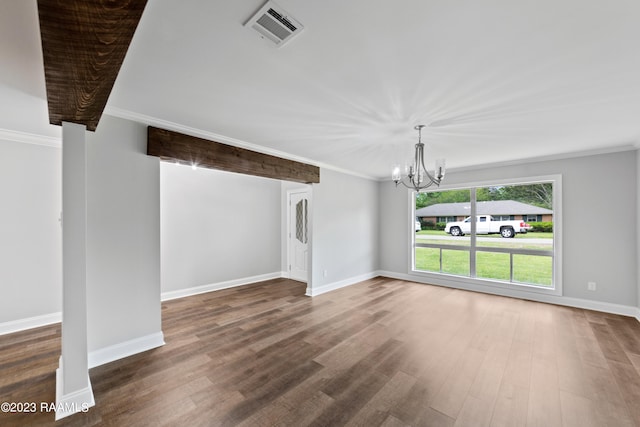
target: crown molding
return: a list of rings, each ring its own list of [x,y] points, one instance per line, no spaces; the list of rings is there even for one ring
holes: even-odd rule
[[[447,168],[447,173],[465,172],[479,170],[484,170],[490,168],[494,168],[524,165],[543,162],[584,157],[611,154],[630,151],[636,151],[640,149],[640,143],[620,145],[596,149],[571,152],[560,153],[552,155],[532,157],[528,158],[489,163],[485,163],[480,165],[472,165],[459,167]],[[379,178],[379,181],[384,182],[391,181],[390,177]]]
[[[634,151],[640,148],[633,144],[628,144],[626,145],[620,145],[595,149],[561,153],[550,155],[533,157],[524,159],[520,159],[476,165],[465,166],[456,168],[451,168],[450,171],[457,172],[462,172],[499,167],[516,166],[549,161],[568,159],[592,156],[610,154],[629,151]]]
[[[300,156],[277,150],[272,149],[256,144],[219,134],[183,125],[177,123],[122,109],[115,107],[107,106],[104,113],[108,115],[145,124],[145,125],[178,132],[200,138],[211,140],[225,144],[257,152],[313,165],[325,169],[373,181],[378,181],[378,178],[348,170]]]
[[[0,140],[3,140],[17,142],[32,144],[53,147],[57,148],[61,147],[61,137],[57,137],[47,136],[5,129],[0,129]]]

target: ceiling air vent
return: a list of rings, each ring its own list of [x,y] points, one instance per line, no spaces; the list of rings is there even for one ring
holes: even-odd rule
[[[280,47],[288,42],[302,31],[304,27],[296,20],[280,7],[272,1],[267,1],[257,13],[249,19],[245,26],[254,30],[264,39],[269,41]]]

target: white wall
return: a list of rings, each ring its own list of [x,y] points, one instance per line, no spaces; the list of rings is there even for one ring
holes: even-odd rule
[[[378,268],[378,220],[378,182],[368,180],[322,168],[320,183],[313,185],[312,204],[312,224],[313,229],[311,238],[312,264],[311,286],[313,294],[325,291],[343,284],[349,284],[355,279],[371,276]]]
[[[0,225],[0,324],[29,318],[57,313],[58,321],[61,308],[62,284],[61,259],[61,226],[59,221],[61,209],[61,151],[59,147],[54,147],[0,140]]]
[[[281,275],[281,183],[275,180],[207,169],[192,170],[191,167],[161,162],[161,215],[162,289],[163,293],[245,279],[265,275]]]
[[[161,333],[160,278],[160,198],[159,159],[146,155],[146,126],[137,123],[104,115],[96,132],[87,134],[88,193],[87,244],[87,289],[88,339],[89,351],[94,352],[129,341]]]
[[[513,166],[494,167],[449,173],[446,178],[447,184],[478,182],[497,179],[558,174],[562,174],[563,232],[563,282],[564,296],[581,299],[631,306],[638,305],[638,274],[637,270],[638,250],[636,241],[638,220],[637,215],[637,192],[636,155],[632,151],[609,154],[531,163]],[[393,182],[381,183],[381,270],[407,274],[408,270],[408,240],[405,223],[408,213],[406,192],[393,188]],[[597,292],[587,291],[587,281],[597,281]]]
[[[405,274],[408,272],[408,265],[410,253],[410,240],[407,222],[410,218],[409,207],[409,190],[402,186],[396,187],[392,181],[379,182],[379,190],[380,194],[378,208],[380,216],[379,225],[380,247],[379,246],[380,270]]]

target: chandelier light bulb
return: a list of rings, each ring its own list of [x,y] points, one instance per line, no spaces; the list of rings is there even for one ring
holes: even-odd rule
[[[395,165],[393,168],[392,173],[392,178],[394,181],[398,181],[400,180],[402,176],[400,171],[400,167],[399,165]]]

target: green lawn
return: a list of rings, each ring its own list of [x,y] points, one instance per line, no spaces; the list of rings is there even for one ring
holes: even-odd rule
[[[492,247],[515,249],[528,249],[549,251],[553,249],[553,239],[548,239],[546,243],[541,243],[528,238],[499,238],[493,239],[485,239],[478,241],[476,245],[478,249]],[[470,247],[471,241],[470,237],[466,236],[454,238],[442,239],[435,239],[436,235],[418,235],[415,240],[417,244],[436,244],[440,246],[461,246]],[[487,236],[478,236],[482,238]]]
[[[547,286],[552,286],[552,258],[547,256],[525,255],[513,255],[513,281],[515,282]],[[509,282],[510,268],[509,254],[478,251],[476,262],[477,266],[476,277],[481,278],[492,279]],[[442,273],[465,276],[469,276],[469,251],[442,249]],[[440,272],[440,249],[434,248],[415,248],[416,270]]]

